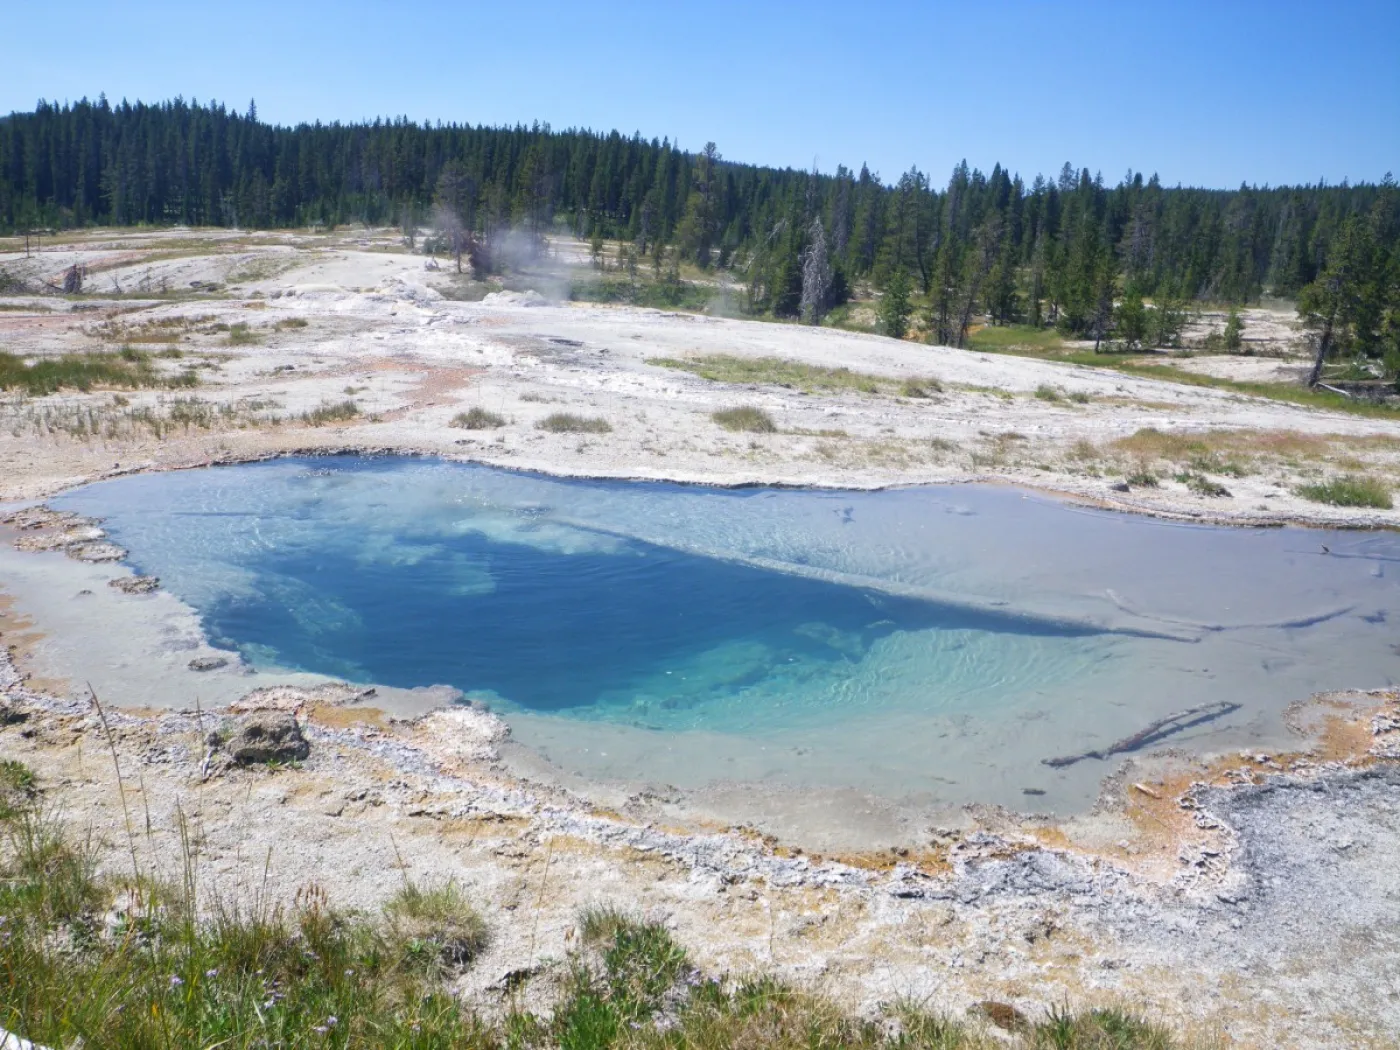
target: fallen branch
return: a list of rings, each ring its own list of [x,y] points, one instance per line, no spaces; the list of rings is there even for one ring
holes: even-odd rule
[[[1238,710],[1240,704],[1222,701],[1203,705],[1179,712],[1154,722],[1142,730],[1101,750],[1093,750],[1074,755],[1043,759],[1041,763],[1054,768],[1066,767],[1089,758],[1103,760],[1115,754],[1133,751],[1171,735]]]

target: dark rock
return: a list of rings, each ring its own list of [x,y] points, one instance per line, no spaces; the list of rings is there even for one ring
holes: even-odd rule
[[[294,716],[289,713],[268,711],[250,714],[240,721],[225,745],[227,752],[234,762],[241,764],[264,763],[274,761],[284,762],[305,759],[311,750]]]
[[[226,657],[218,656],[204,656],[195,658],[189,661],[188,668],[193,671],[201,672],[215,670],[227,666],[229,662]]]
[[[1130,485],[1126,482],[1120,482],[1112,485],[1110,490],[1117,492],[1124,493],[1132,491]]]
[[[160,582],[158,577],[138,575],[116,577],[108,581],[109,586],[128,594],[149,594],[159,588]]]

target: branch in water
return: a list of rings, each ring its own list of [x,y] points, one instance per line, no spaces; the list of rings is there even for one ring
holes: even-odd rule
[[[1054,768],[1062,768],[1090,758],[1102,760],[1115,754],[1133,751],[1173,734],[1236,711],[1241,706],[1236,703],[1222,701],[1203,705],[1179,712],[1154,722],[1142,730],[1113,744],[1105,749],[1088,751],[1080,754],[1043,759],[1041,763]]]

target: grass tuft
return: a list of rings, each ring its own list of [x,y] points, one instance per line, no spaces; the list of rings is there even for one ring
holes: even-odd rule
[[[485,921],[454,880],[450,880],[442,885],[426,889],[408,881],[383,908],[395,941],[407,960],[460,968],[468,966],[489,944],[489,932]]]
[[[115,353],[91,352],[69,354],[54,358],[40,358],[30,361],[12,353],[0,352],[0,390],[17,389],[30,396],[39,397],[65,390],[89,391],[99,387],[124,389],[186,387],[198,385],[198,375],[189,369],[172,377],[159,372],[154,366],[148,353],[125,346]]]
[[[742,406],[735,408],[717,411],[711,414],[712,420],[725,429],[736,432],[765,433],[774,433],[778,429],[772,417],[765,411],[759,408],[750,406]]]
[[[358,406],[352,398],[338,403],[324,403],[313,409],[301,415],[302,421],[314,427],[320,427],[331,423],[348,421],[357,418],[360,414]]]
[[[715,382],[751,385],[771,385],[813,393],[818,392],[854,391],[863,393],[898,392],[899,384],[879,376],[855,372],[845,368],[828,368],[775,357],[748,358],[729,355],[705,355],[687,359],[655,358],[646,360],[649,365],[686,371]]]
[[[505,418],[478,406],[467,411],[456,414],[449,423],[450,427],[472,430],[490,429],[504,426],[506,422]]]
[[[900,385],[900,394],[904,397],[914,399],[925,399],[931,397],[935,393],[941,393],[943,389],[941,383],[934,379],[907,379]]]
[[[1304,485],[1297,489],[1297,494],[1306,500],[1335,506],[1383,509],[1393,509],[1393,501],[1390,488],[1374,478],[1356,475],[1347,475],[1326,482]]]
[[[553,413],[537,423],[537,428],[552,433],[588,433],[599,434],[611,432],[613,427],[602,417],[585,417],[569,413]]]
[[[226,340],[228,346],[247,346],[257,344],[260,340],[259,336],[244,322],[237,322],[230,326]]]
[[[1191,471],[1187,471],[1176,474],[1174,479],[1183,484],[1191,491],[1199,495],[1214,498],[1223,498],[1232,496],[1230,491],[1223,485],[1199,473]]]

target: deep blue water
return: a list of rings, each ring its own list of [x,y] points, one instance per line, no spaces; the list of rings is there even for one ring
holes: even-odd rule
[[[725,644],[742,643],[768,650],[768,664],[810,662],[829,666],[833,674],[862,657],[874,641],[897,632],[956,629],[1063,638],[1095,632],[1052,623],[998,616],[678,551],[633,540],[604,553],[562,553],[466,533],[442,538],[439,549],[411,563],[368,562],[335,545],[270,551],[260,559],[260,571],[304,583],[320,600],[354,615],[311,620],[296,616],[276,594],[241,594],[220,599],[204,611],[210,630],[219,644],[274,650],[285,664],[312,671],[341,667],[363,680],[404,687],[440,682],[492,692],[522,707],[547,712],[608,702],[638,683],[695,661]],[[466,595],[443,585],[466,567],[490,579],[490,586]],[[726,683],[731,689],[754,684],[769,668],[759,665]],[[680,700],[669,696],[662,705],[672,711]]]

